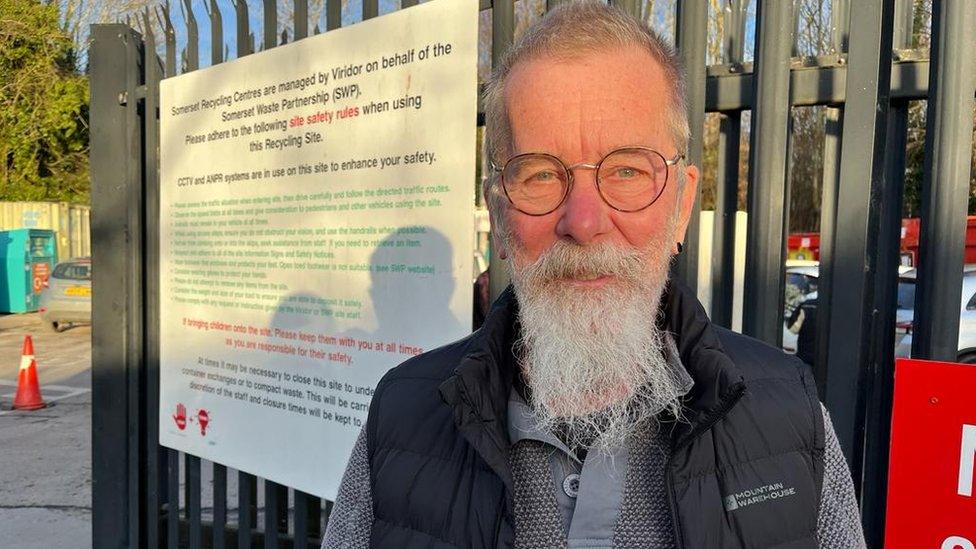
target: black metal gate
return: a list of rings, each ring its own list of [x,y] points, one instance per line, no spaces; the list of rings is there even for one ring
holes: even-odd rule
[[[812,58],[794,57],[794,2],[758,0],[754,63],[743,63],[745,0],[717,0],[726,20],[722,63],[706,66],[707,0],[676,0],[676,40],[689,73],[689,112],[693,136],[708,112],[721,113],[712,262],[713,320],[731,325],[735,216],[742,113],[751,111],[747,248],[743,332],[777,345],[781,338],[787,218],[790,107],[827,106],[823,186],[817,376],[819,387],[853,471],[870,547],[882,547],[893,370],[893,340],[909,100],[928,99],[920,256],[913,356],[956,360],[976,85],[976,3],[966,0],[933,2],[931,56],[911,49],[912,0],[832,0],[834,54]],[[305,547],[318,544],[330,503],[256,477],[159,446],[158,113],[159,80],[177,74],[176,38],[166,5],[155,13],[165,31],[165,59],[157,57],[153,33],[140,34],[125,24],[94,25],[90,52],[92,213],[94,279],[93,382],[93,506],[95,547]],[[482,10],[491,10],[491,59],[497,59],[514,40],[514,0],[480,0]],[[189,0],[184,0],[187,40],[182,71],[197,70],[198,29]],[[235,0],[237,55],[254,52],[246,1]],[[676,275],[696,287],[698,231],[692,229]],[[224,61],[222,18],[216,0],[208,0],[213,65]],[[278,46],[276,1],[264,0],[264,50]],[[308,0],[294,0],[293,40],[308,36]],[[341,1],[328,0],[325,15],[327,31],[341,26]],[[620,0],[613,2],[635,14],[647,9],[648,1]],[[379,15],[379,0],[362,0],[362,19]],[[702,163],[702,139],[692,139],[691,163]],[[491,265],[493,288],[506,283],[502,266]],[[228,514],[228,484],[238,492],[236,513]],[[205,508],[203,479],[212,477],[213,500]],[[153,28],[147,11],[139,25],[146,31]],[[402,9],[419,0],[401,0]]]

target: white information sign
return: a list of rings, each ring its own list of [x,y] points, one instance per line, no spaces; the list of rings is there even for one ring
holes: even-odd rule
[[[328,33],[161,82],[161,329],[160,444],[320,496],[333,499],[350,450],[366,418],[374,385],[387,370],[415,354],[466,335],[470,331],[476,114],[477,1],[437,0]]]

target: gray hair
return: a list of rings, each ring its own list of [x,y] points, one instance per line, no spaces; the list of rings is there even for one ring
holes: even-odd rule
[[[485,113],[485,149],[489,162],[500,165],[504,157],[511,154],[511,129],[504,95],[507,80],[514,67],[523,62],[546,57],[572,59],[594,52],[616,47],[636,46],[644,50],[661,66],[671,90],[667,116],[670,134],[680,152],[686,149],[690,132],[686,111],[684,71],[680,60],[669,43],[642,22],[623,11],[597,0],[573,0],[564,3],[546,13],[543,18],[528,29],[506,54],[494,70],[485,87],[483,101]],[[493,169],[485,184],[485,197],[496,212],[500,212],[502,194],[494,183],[499,175]]]

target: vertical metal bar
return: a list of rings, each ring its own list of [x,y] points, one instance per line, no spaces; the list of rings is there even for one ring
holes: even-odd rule
[[[252,508],[254,504],[255,476],[240,471],[238,474],[238,549],[251,549],[252,530],[254,527],[254,522],[252,512]]]
[[[755,99],[752,117],[749,181],[749,208],[744,293],[743,332],[778,347],[782,338],[783,269],[785,252],[786,162],[789,117],[790,51],[792,46],[791,3],[777,0],[762,0],[758,5],[757,24],[758,30],[755,67]]]
[[[887,276],[879,262],[878,238],[882,216],[876,202],[885,195],[884,166],[890,93],[891,53],[892,36],[889,30],[893,15],[893,0],[862,0],[851,5],[851,32],[840,171],[840,184],[837,197],[837,223],[834,231],[832,264],[829,283],[832,301],[827,332],[827,355],[826,404],[831,413],[834,427],[852,470],[859,490],[863,459],[863,419],[866,387],[865,380],[874,377],[872,366],[872,327],[878,320],[874,307],[875,277]]]
[[[379,4],[378,0],[362,0],[362,20],[370,19],[378,16],[378,10]]]
[[[223,465],[217,463],[213,463],[213,547],[223,549],[226,545],[227,500],[227,468]]]
[[[322,525],[323,507],[323,500],[317,497],[308,497],[306,506],[309,523],[309,537],[317,539],[322,537],[323,533]]]
[[[341,12],[342,4],[340,0],[327,0],[326,24],[327,30],[333,30],[341,27]]]
[[[741,127],[741,111],[721,114],[716,179],[716,198],[711,261],[711,278],[712,298],[710,312],[712,321],[731,329],[735,287],[735,231],[738,197]],[[722,11],[725,33],[723,37],[723,48],[726,63],[737,68],[741,66],[744,50],[743,38],[747,0],[729,0]]]
[[[187,31],[186,52],[186,72],[193,71],[199,69],[199,34],[198,25],[192,9],[192,4],[191,0],[184,0],[180,7],[183,7],[183,15]]]
[[[165,38],[165,76],[169,77],[176,75],[176,40],[175,31],[172,24],[171,17],[170,4],[167,0],[163,6],[157,6],[155,12],[161,28],[163,29]]]
[[[187,497],[186,507],[189,526],[188,531],[188,549],[201,549],[203,540],[202,536],[201,505],[201,462],[200,458],[186,453],[185,457],[186,475]]]
[[[830,288],[832,278],[833,246],[837,216],[837,200],[840,177],[840,160],[842,141],[843,105],[828,105],[825,111],[825,138],[823,154],[824,162],[822,182],[820,248],[816,331],[817,337],[813,368],[820,398],[825,400],[827,371],[826,360],[827,354],[829,322],[833,295]],[[848,48],[849,20],[849,0],[834,0],[831,11],[832,53],[839,56],[845,54]]]
[[[508,50],[513,45],[515,22],[513,0],[494,0],[492,10],[492,66],[496,67],[501,61]],[[490,300],[494,301],[508,285],[510,281],[510,274],[504,261],[492,250],[491,259],[489,266],[489,290]]]
[[[168,549],[177,549],[180,545],[180,503],[179,476],[180,472],[179,461],[179,454],[177,450],[167,449],[168,490],[167,488],[168,499],[167,530],[167,545]]]
[[[263,0],[263,49],[268,50],[277,46],[277,9],[276,0]]]
[[[216,65],[223,62],[223,40],[222,17],[218,4],[216,0],[209,0],[210,7],[208,13],[211,23],[211,65]]]
[[[283,485],[275,484],[276,489],[278,493],[277,498],[279,503],[277,521],[278,532],[281,534],[287,535],[289,530],[289,488]]]
[[[294,492],[294,538],[293,549],[307,549],[308,545],[309,531],[309,517],[317,518],[317,516],[309,513],[308,505],[309,501],[317,499],[296,489]]]
[[[686,73],[687,82],[686,89],[687,113],[691,136],[686,153],[686,162],[691,165],[702,167],[703,143],[702,139],[705,113],[705,79],[707,10],[707,3],[699,0],[680,0],[678,4],[677,31],[676,42]],[[675,264],[675,276],[695,293],[698,288],[700,215],[701,204],[699,187],[684,240],[684,253],[679,256]],[[635,10],[640,8],[635,1]],[[639,10],[633,13],[639,16]]]
[[[712,294],[710,315],[713,322],[731,329],[734,292],[735,228],[738,198],[739,158],[741,131],[741,114],[737,112],[720,115],[720,129],[718,147],[715,210],[711,264],[711,282]]]
[[[870,375],[866,377],[865,435],[864,460],[861,489],[861,507],[865,538],[869,547],[882,547],[884,539],[888,469],[888,451],[890,444],[891,411],[893,406],[895,326],[898,291],[898,267],[900,263],[900,248],[908,119],[908,100],[895,100],[889,107],[884,165],[884,186],[881,192],[881,199],[875,202],[879,210],[878,267],[872,283],[875,289],[873,309],[877,316],[871,334]],[[893,44],[896,49],[910,49],[912,38],[912,6],[908,0],[895,0],[893,20]]]
[[[145,268],[144,318],[146,343],[145,372],[146,393],[143,401],[146,417],[146,432],[141,444],[146,457],[145,534],[147,547],[159,547],[159,520],[161,507],[160,474],[165,469],[161,463],[158,445],[159,433],[159,317],[160,311],[159,296],[159,170],[159,83],[163,76],[163,68],[156,54],[156,43],[147,7],[142,16],[146,27],[145,45],[145,77],[146,93],[143,106],[144,134],[144,147],[145,245],[146,249]]]
[[[565,0],[546,0],[546,11],[551,10],[563,3],[567,1]]]
[[[850,27],[850,0],[833,0],[833,4],[831,12],[832,24],[832,47],[835,53],[839,54],[848,51]]]
[[[253,53],[249,25],[249,14],[246,0],[234,0],[234,5],[236,17],[236,37],[237,59]]]
[[[840,164],[844,108],[831,106],[825,109],[825,125],[824,160],[822,179],[821,218],[819,271],[816,327],[817,339],[813,369],[821,401],[826,398],[827,365],[826,360],[829,337],[827,335],[829,330],[833,293],[831,289],[835,238],[837,222],[837,200],[840,181]]]
[[[958,349],[959,313],[964,255],[973,126],[972,122],[976,71],[972,53],[976,48],[976,36],[972,31],[976,22],[976,2],[933,2],[931,60],[924,173],[923,178],[919,273],[916,290],[915,324],[912,356],[919,358],[956,361]]]
[[[278,519],[280,506],[281,508],[279,485],[268,480],[264,480],[265,495],[264,502],[265,506],[264,521],[264,533],[265,549],[278,549]],[[287,507],[287,500],[283,503]]]
[[[90,54],[91,108],[92,233],[96,236],[92,259],[101,266],[94,277],[92,352],[92,500],[93,509],[92,542],[95,548],[134,546],[142,542],[140,512],[143,457],[140,451],[140,441],[145,435],[140,390],[143,380],[140,370],[142,358],[142,184],[142,136],[135,92],[141,81],[141,54],[138,35],[123,25],[93,25]]]
[[[294,40],[299,40],[308,36],[308,0],[294,0]]]

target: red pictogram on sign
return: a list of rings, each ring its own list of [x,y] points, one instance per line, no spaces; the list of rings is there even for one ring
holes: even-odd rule
[[[197,421],[200,426],[201,434],[202,436],[206,436],[206,429],[210,421],[208,412],[204,409],[199,409],[197,416]]]
[[[182,403],[178,403],[176,407],[176,413],[173,417],[174,420],[178,429],[182,431],[186,428],[187,421],[186,416],[186,408]]]

